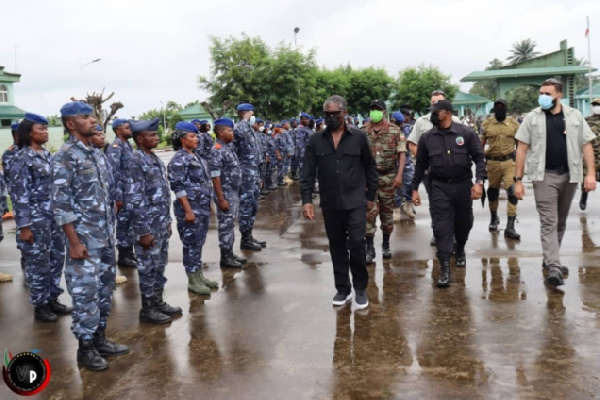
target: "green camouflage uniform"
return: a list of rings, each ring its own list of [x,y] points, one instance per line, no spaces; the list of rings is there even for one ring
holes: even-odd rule
[[[586,117],[586,121],[592,131],[597,137],[592,142],[594,152],[596,167],[597,180],[599,176],[600,166],[600,115],[593,115]],[[584,178],[587,172],[588,171],[584,162],[583,168],[583,172]]]
[[[393,182],[398,170],[398,154],[406,151],[406,142],[405,137],[399,127],[384,120],[383,126],[380,132],[376,134],[370,121],[361,128],[367,135],[373,155],[376,162],[379,175],[378,182],[378,188],[373,207],[368,210],[366,228],[366,237],[373,237],[376,230],[376,219],[378,214],[380,216],[382,233],[391,234],[393,230],[393,210],[395,206],[395,191],[393,187]]]

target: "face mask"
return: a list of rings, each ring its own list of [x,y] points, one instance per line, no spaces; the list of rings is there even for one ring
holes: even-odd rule
[[[269,135],[273,134],[272,133],[271,129],[270,131],[269,129],[266,133]]]
[[[343,123],[343,118],[342,120],[338,117],[326,117],[326,124],[328,127],[330,131],[334,131],[338,129]]]
[[[506,109],[497,109],[495,112],[495,116],[497,120],[497,121],[502,122],[506,117],[506,113],[507,115]]]
[[[262,132],[264,132],[264,128],[265,130],[264,126],[260,126],[262,127],[259,127],[259,131]]]
[[[322,129],[325,130],[327,129],[327,125],[323,125]]]
[[[255,115],[251,116],[249,120],[249,124],[250,126],[254,125],[256,121],[256,117],[254,116]]]
[[[376,123],[380,122],[383,118],[384,113],[380,110],[370,110],[370,117],[373,122]]]
[[[432,113],[430,119],[430,120],[435,127],[436,125],[436,127],[440,125],[441,121],[438,114],[436,113]]]
[[[538,102],[540,106],[543,110],[548,110],[552,108],[556,105],[556,98],[555,100],[552,96],[546,95],[540,95],[538,99]]]
[[[600,115],[600,106],[592,106],[592,113],[596,115]]]

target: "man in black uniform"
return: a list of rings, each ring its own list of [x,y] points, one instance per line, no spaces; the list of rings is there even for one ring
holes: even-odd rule
[[[441,267],[441,273],[437,283],[437,287],[448,287],[450,280],[450,259],[455,241],[456,267],[466,267],[465,245],[473,223],[472,201],[481,198],[483,191],[483,184],[486,177],[485,157],[477,134],[469,127],[452,121],[453,105],[447,100],[439,100],[432,106],[431,121],[434,127],[420,137],[416,158],[416,168],[413,180],[413,203],[418,207],[421,203],[417,188],[422,181],[425,171],[429,169],[431,182],[429,196],[434,235],[437,245],[437,254]],[[472,162],[476,163],[476,184],[472,184]]]

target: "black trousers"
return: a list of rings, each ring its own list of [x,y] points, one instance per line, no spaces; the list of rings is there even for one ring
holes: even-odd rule
[[[354,290],[365,290],[368,283],[368,273],[366,267],[366,242],[365,238],[366,228],[366,207],[360,207],[349,210],[322,210],[324,218],[325,227],[329,242],[330,252],[333,265],[335,285],[337,290],[341,292],[350,292],[352,287],[350,280],[349,271],[352,272]]]
[[[430,207],[434,234],[437,244],[437,256],[440,260],[449,258],[453,252],[455,239],[457,247],[464,248],[473,224],[473,213],[471,195],[471,190],[472,184],[471,180],[455,183],[448,183],[431,178],[430,185]]]

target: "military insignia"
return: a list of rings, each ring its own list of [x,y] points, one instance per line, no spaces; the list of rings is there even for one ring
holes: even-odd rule
[[[461,136],[460,136],[456,138],[456,144],[460,146],[463,146],[465,142],[463,137]]]

